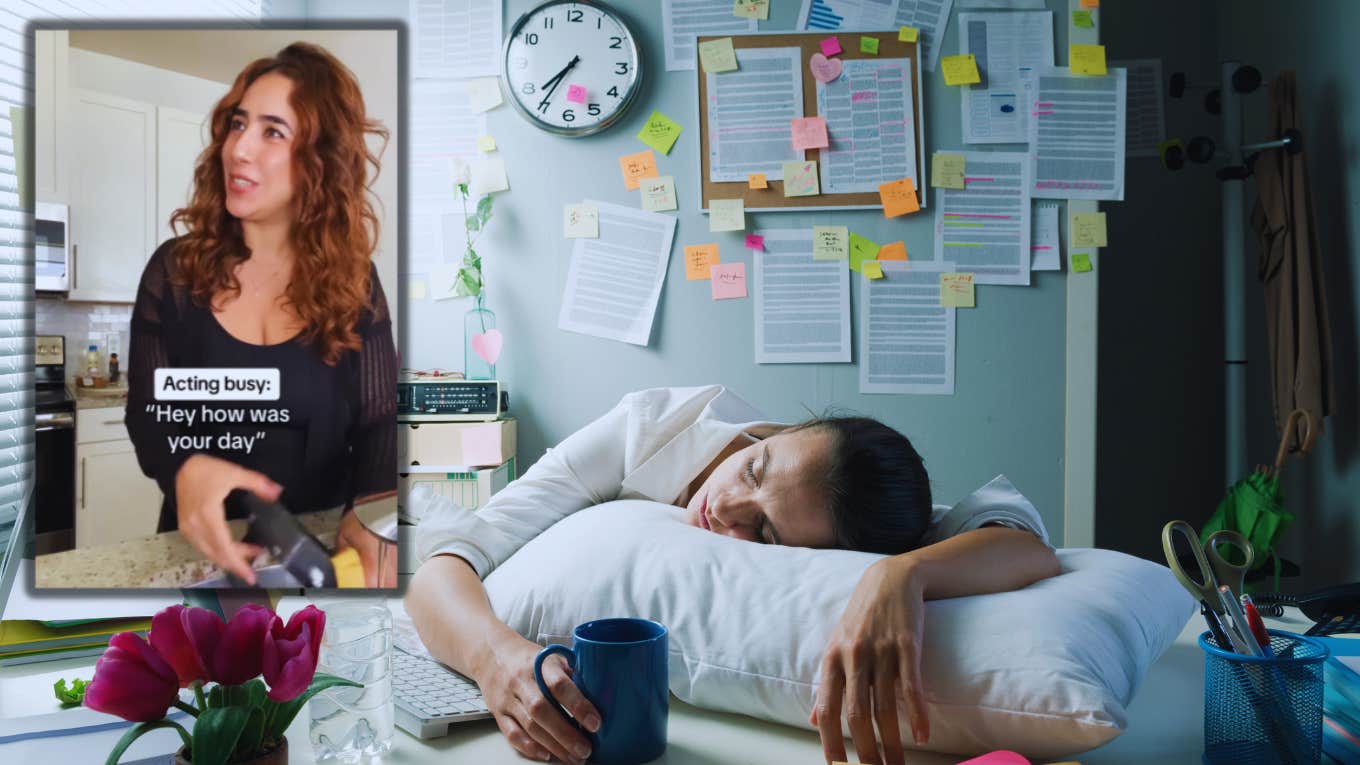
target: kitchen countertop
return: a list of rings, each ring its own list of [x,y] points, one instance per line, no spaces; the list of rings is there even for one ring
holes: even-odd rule
[[[100,388],[88,388],[78,387],[73,380],[70,387],[75,396],[77,409],[109,408],[123,408],[126,404],[128,390],[125,384]]]

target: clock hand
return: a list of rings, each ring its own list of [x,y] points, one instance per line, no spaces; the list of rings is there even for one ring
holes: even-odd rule
[[[553,77],[543,84],[541,87],[547,89],[551,92],[565,75],[580,61],[579,56],[574,56],[572,60],[560,71]]]

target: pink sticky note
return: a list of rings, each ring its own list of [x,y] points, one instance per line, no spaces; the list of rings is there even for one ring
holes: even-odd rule
[[[586,89],[582,86],[573,84],[568,86],[567,99],[570,102],[585,104],[586,100]]]
[[[501,433],[501,423],[469,424],[460,430],[461,448],[463,461],[468,466],[495,466],[502,464]]]
[[[825,118],[821,116],[814,117],[793,118],[791,122],[793,148],[797,150],[827,148],[829,143]]]
[[[764,239],[762,235],[754,234],[747,234],[745,237],[745,248],[753,250],[762,250]]]
[[[1011,751],[1001,750],[989,753],[958,763],[958,765],[1031,765],[1030,761],[1021,755]]]
[[[821,50],[824,55],[829,57],[842,53],[842,48],[837,37],[833,36],[820,41]]]
[[[741,262],[714,264],[710,266],[710,275],[712,296],[713,300],[740,298],[747,297],[745,264]]]

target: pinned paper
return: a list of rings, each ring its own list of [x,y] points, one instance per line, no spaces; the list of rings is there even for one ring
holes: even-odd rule
[[[1081,8],[1089,9],[1094,8],[1098,8],[1100,5],[1099,0],[1080,0],[1079,4]]]
[[[745,230],[744,207],[744,201],[740,199],[712,199],[710,203],[710,231],[715,232]]]
[[[901,261],[909,260],[904,241],[896,241],[884,245],[880,248],[877,256],[877,260],[882,261],[894,260]]]
[[[825,116],[792,118],[791,125],[793,149],[800,150],[827,148],[829,144]]]
[[[620,157],[620,163],[626,190],[634,190],[638,188],[640,179],[650,177],[654,178],[659,176],[655,161],[654,152],[650,149],[645,151]]]
[[[747,234],[745,237],[745,247],[748,249],[759,251],[763,250],[764,239],[763,235],[753,234]]]
[[[494,77],[472,79],[465,81],[465,88],[468,95],[470,108],[475,113],[485,112],[499,105],[503,102],[498,80]]]
[[[917,42],[919,37],[919,31],[917,28],[908,26],[900,26],[899,31],[898,40],[904,42]]]
[[[940,273],[940,303],[941,307],[970,308],[975,307],[974,273]]]
[[[851,231],[849,235],[849,268],[857,272],[861,272],[861,265],[864,261],[876,259],[880,248],[879,244]]]
[[[826,84],[835,81],[841,76],[843,69],[843,64],[840,59],[829,58],[821,53],[814,53],[810,58],[809,67],[817,81]]]
[[[640,180],[641,198],[641,206],[643,210],[654,212],[672,211],[678,209],[673,176],[661,176],[654,178],[645,178]]]
[[[494,152],[497,148],[495,137],[488,135],[478,137],[476,143],[478,150],[484,153]]]
[[[735,0],[733,11],[733,15],[738,17],[762,20],[768,20],[770,0]]]
[[[599,234],[598,223],[598,209],[593,205],[586,203],[579,204],[568,204],[564,206],[564,238],[598,238]]]
[[[849,237],[848,226],[814,226],[813,233],[813,260],[847,260],[849,251]]]
[[[1077,248],[1106,247],[1107,241],[1106,216],[1104,212],[1095,212],[1091,213],[1074,213],[1071,218],[1072,234],[1072,247]]]
[[[833,36],[819,41],[820,48],[823,55],[830,57],[842,53],[842,48],[837,37]]]
[[[942,57],[940,62],[946,85],[953,86],[973,84],[981,83],[980,73],[977,67],[976,58],[973,54],[964,54]]]
[[[660,112],[654,110],[639,132],[636,137],[644,143],[664,155],[669,153],[682,130],[681,126]]]
[[[425,300],[427,293],[427,286],[425,281],[421,280],[409,280],[407,283],[407,294],[408,300],[415,301]]]
[[[497,156],[488,156],[471,162],[471,176],[469,189],[471,196],[477,197],[488,193],[507,190],[509,186],[503,158]]]
[[[741,298],[747,297],[746,275],[745,264],[741,262],[724,264],[714,264],[710,266],[711,286],[711,292],[713,300]]]
[[[738,66],[731,37],[721,38],[721,39],[706,41],[699,44],[699,53],[703,70],[709,73],[715,73],[738,70]]]
[[[965,188],[965,156],[961,154],[936,152],[932,157],[932,174],[931,183],[932,187],[955,189],[961,190]]]
[[[1072,12],[1072,22],[1074,27],[1081,28],[1094,28],[1094,23],[1092,15],[1089,10],[1076,10]]]
[[[1071,256],[1071,262],[1072,270],[1076,272],[1088,272],[1092,270],[1092,263],[1088,253],[1073,253]]]
[[[719,248],[717,243],[712,244],[684,246],[686,273],[687,280],[702,280],[710,278],[710,266],[719,263]]]
[[[877,55],[879,51],[879,40],[875,37],[861,36],[860,41],[859,49],[861,53],[873,55]]]
[[[883,272],[880,262],[873,260],[863,261],[861,265],[862,273],[870,279],[883,279]]]
[[[820,194],[817,170],[817,162],[813,161],[783,162],[782,167],[784,195],[788,197],[807,196]]]
[[[905,178],[879,185],[879,192],[884,211],[884,216],[889,218],[920,211],[919,203],[913,179],[909,178]]]
[[[580,104],[585,104],[587,96],[586,87],[573,84],[568,86],[567,97],[567,101]]]
[[[1071,72],[1075,74],[1101,76],[1106,75],[1107,71],[1105,55],[1105,49],[1103,45],[1095,45],[1071,44],[1069,52],[1069,63]]]
[[[762,173],[753,173],[748,176],[748,187],[751,189],[768,189],[768,184],[766,174]]]

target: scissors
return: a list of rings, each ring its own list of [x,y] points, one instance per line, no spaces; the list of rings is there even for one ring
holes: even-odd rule
[[[1186,522],[1177,520],[1167,523],[1162,532],[1163,547],[1169,567],[1180,583],[1193,595],[1220,616],[1226,616],[1218,591],[1219,585],[1227,585],[1235,599],[1243,593],[1245,576],[1253,561],[1253,550],[1244,536],[1236,531],[1225,529],[1214,532],[1201,548],[1197,532]],[[1199,571],[1198,581],[1184,569],[1180,558],[1175,551],[1174,536],[1179,533],[1188,540]],[[1234,565],[1219,553],[1219,545],[1227,545],[1235,548],[1241,553],[1244,563]]]

